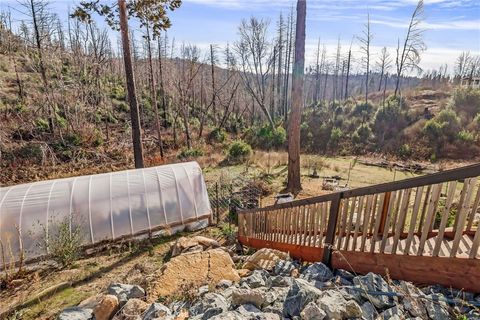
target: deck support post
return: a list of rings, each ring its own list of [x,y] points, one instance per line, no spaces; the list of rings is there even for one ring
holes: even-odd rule
[[[341,199],[343,198],[343,192],[338,192],[340,193],[335,194],[335,198],[332,200],[329,213],[328,225],[327,226],[325,243],[324,245],[322,262],[329,267],[331,267],[332,254],[333,250],[333,246],[335,242],[335,234],[340,208]]]

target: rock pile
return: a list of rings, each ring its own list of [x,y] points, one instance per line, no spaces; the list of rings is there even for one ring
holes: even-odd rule
[[[314,320],[331,319],[363,319],[367,320],[386,319],[480,319],[480,299],[480,295],[450,290],[437,286],[419,288],[406,281],[385,281],[381,276],[371,273],[361,276],[342,270],[332,270],[321,263],[303,264],[289,259],[288,255],[275,250],[263,249],[250,256],[235,256],[229,251],[214,245],[195,245],[179,250],[178,242],[173,248],[178,254],[164,266],[151,288],[144,289],[133,285],[113,283],[109,286],[105,296],[95,299],[95,303],[64,310],[57,319],[68,320],[106,319],[123,320],[180,320],[184,319],[201,320],[271,320],[294,319]],[[234,267],[233,260],[243,269],[246,276],[240,278]],[[190,290],[188,294],[181,290],[186,287]],[[170,301],[163,305],[157,301]],[[189,241],[181,240],[185,244]]]

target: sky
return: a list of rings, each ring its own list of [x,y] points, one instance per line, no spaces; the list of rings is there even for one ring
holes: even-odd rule
[[[307,65],[314,62],[318,39],[326,45],[329,55],[333,58],[339,38],[343,50],[347,51],[353,39],[353,55],[359,59],[361,55],[356,37],[360,35],[369,13],[373,35],[372,46],[373,60],[379,59],[380,48],[387,46],[393,57],[398,39],[402,41],[407,29],[409,19],[416,5],[417,0],[307,0],[306,56]],[[183,0],[182,6],[169,14],[173,25],[168,34],[170,38],[174,37],[177,44],[184,42],[197,45],[205,51],[211,43],[223,46],[238,39],[237,29],[241,20],[253,16],[269,20],[272,36],[280,13],[287,15],[296,2],[292,0]],[[480,54],[480,0],[425,0],[425,19],[423,26],[426,30],[424,37],[427,49],[422,56],[421,67],[425,70],[437,69],[446,63],[451,73],[456,59],[462,51],[469,51],[474,54]],[[66,19],[69,8],[74,8],[78,1],[68,0],[51,0],[51,9]],[[19,7],[17,0],[0,0],[0,10]],[[13,8],[13,14],[16,21],[27,18]],[[111,31],[112,40],[116,41],[116,32]],[[97,21],[102,24],[101,18],[97,17]],[[139,29],[133,24],[133,29]]]

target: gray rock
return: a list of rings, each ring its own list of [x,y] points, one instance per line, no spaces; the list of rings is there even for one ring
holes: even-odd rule
[[[272,276],[274,277],[270,277],[267,281],[267,286],[272,287],[287,287],[291,286],[293,282],[293,278],[284,276]]]
[[[315,262],[317,263],[314,263],[309,266],[302,272],[301,277],[302,278],[309,281],[315,281],[324,282],[330,280],[333,276],[333,274],[331,270],[324,264],[320,262]]]
[[[471,310],[470,312],[466,314],[467,319],[470,320],[480,320],[480,312],[479,312],[475,310]]]
[[[256,305],[250,304],[246,304],[238,307],[236,311],[241,314],[244,315],[248,315],[251,313],[259,313],[262,311],[255,306]]]
[[[145,290],[141,287],[137,285],[133,285],[117,283],[113,283],[108,286],[107,290],[108,294],[114,295],[118,298],[120,306],[124,304],[130,299],[135,298],[143,298],[145,295]]]
[[[232,286],[233,284],[233,282],[229,280],[223,279],[225,280],[221,280],[216,286],[216,288],[221,289],[226,289]]]
[[[204,312],[206,313],[203,313],[201,318],[202,320],[206,320],[211,318],[217,315],[222,314],[225,310],[221,309],[223,308],[215,307],[211,307],[213,308],[209,308]]]
[[[282,260],[278,260],[275,265],[273,272],[275,275],[290,276],[292,271],[300,266],[299,265],[296,261]]]
[[[203,285],[205,286],[200,286],[202,287],[198,288],[198,295],[201,296],[208,292],[209,292],[209,286],[207,285]]]
[[[198,301],[191,306],[189,310],[189,313],[194,316],[204,314],[209,312],[210,316],[214,316],[228,310],[229,305],[226,299],[221,295],[217,293],[210,293],[212,292],[206,294]]]
[[[267,301],[267,295],[265,291],[260,289],[247,289],[240,288],[233,290],[231,297],[232,303],[234,305],[254,304],[256,307],[260,309],[264,306],[268,304]]]
[[[212,317],[210,320],[245,320],[245,319],[242,315],[235,311],[228,311]],[[190,317],[189,319],[191,319]]]
[[[149,306],[149,307],[145,312],[142,318],[142,320],[164,320],[168,319],[172,317],[172,314],[169,308],[164,305],[160,303],[154,303]]]
[[[424,305],[422,304],[421,299],[417,298],[413,298],[412,296],[424,296],[423,292],[411,283],[404,281],[399,281],[398,289],[403,295],[402,304],[406,312],[407,312],[413,317],[419,317],[423,319],[427,318],[427,313]]]
[[[449,308],[446,302],[440,301],[438,300],[444,297],[440,294],[432,294],[427,296],[428,299],[422,299],[428,315],[430,319],[435,320],[446,320],[451,318],[448,311]]]
[[[334,273],[335,276],[338,276],[344,279],[349,282],[352,282],[355,275],[348,271],[341,269],[336,269]]]
[[[250,276],[246,277],[241,280],[241,283],[246,283],[249,287],[253,289],[255,288],[262,287],[266,286],[266,282],[269,276],[268,272],[264,270],[254,270],[252,274]]]
[[[325,290],[321,295],[317,301],[318,306],[323,310],[324,310],[328,319],[358,318],[362,316],[362,310],[358,304],[353,300],[346,300],[342,294],[337,290]]]
[[[287,294],[284,304],[283,313],[284,317],[290,317],[299,316],[304,307],[309,303],[316,300],[323,292],[316,288],[307,281],[302,279],[295,279]]]
[[[378,313],[375,308],[371,303],[367,301],[361,305],[362,313],[362,320],[374,320],[377,318],[378,314]]]
[[[276,301],[272,304],[267,306],[262,309],[264,312],[273,313],[278,315],[281,317],[283,317],[283,308],[284,310],[283,302],[277,301]]]
[[[398,299],[395,297],[384,295],[371,295],[367,292],[391,292],[392,288],[388,284],[381,276],[373,273],[369,273],[364,276],[358,276],[353,279],[354,284],[362,289],[360,293],[364,299],[372,302],[377,309],[383,310],[392,307],[397,303],[398,303]]]
[[[93,311],[92,309],[86,308],[73,307],[65,309],[58,315],[57,319],[60,320],[90,320],[94,318]]]
[[[345,299],[349,300],[353,299],[354,300],[361,305],[366,301],[362,295],[361,293],[362,291],[361,287],[357,286],[349,286],[347,287],[341,288],[339,291],[342,293]]]
[[[399,306],[395,306],[384,311],[380,314],[378,319],[384,320],[395,319],[405,319],[405,317],[402,310]]]
[[[309,302],[305,307],[302,311],[301,310],[300,316],[302,320],[320,320],[324,319],[327,315],[315,302]]]

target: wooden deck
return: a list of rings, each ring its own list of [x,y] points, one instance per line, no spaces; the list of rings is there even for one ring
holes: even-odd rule
[[[406,180],[305,199],[275,206],[239,212],[239,239],[241,243],[255,248],[268,247],[290,252],[293,257],[310,261],[322,261],[326,264],[360,273],[372,271],[401,279],[426,283],[436,283],[480,293],[480,229],[474,219],[480,205],[480,164],[471,166]]]

